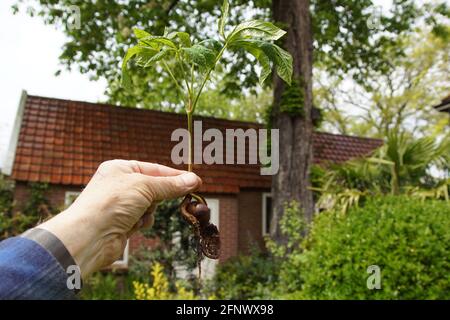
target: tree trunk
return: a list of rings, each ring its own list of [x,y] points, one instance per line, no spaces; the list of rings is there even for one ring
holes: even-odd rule
[[[278,174],[274,176],[272,181],[273,213],[271,224],[271,236],[280,243],[284,240],[279,227],[279,222],[283,214],[285,203],[295,200],[299,202],[307,221],[311,221],[314,210],[314,206],[309,176],[312,159],[312,142],[313,126],[311,117],[312,103],[312,38],[311,21],[309,7],[309,0],[273,0],[272,5],[274,21],[279,22],[286,32],[284,47],[293,57],[293,78],[299,80],[300,89],[303,94],[304,102],[302,115],[293,115],[280,111],[281,98],[286,86],[279,77],[274,76],[273,127],[280,129],[280,165]]]

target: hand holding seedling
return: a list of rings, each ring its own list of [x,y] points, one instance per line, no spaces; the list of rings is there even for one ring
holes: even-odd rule
[[[101,164],[89,183],[73,204],[68,209],[40,225],[39,228],[49,231],[62,241],[81,270],[83,278],[91,273],[109,265],[118,259],[123,252],[128,238],[139,229],[150,227],[153,223],[153,212],[158,202],[163,200],[180,197],[199,188],[201,184],[201,179],[191,172],[179,170],[156,164],[136,161],[112,160]]]
[[[189,135],[188,171],[192,171],[193,156],[192,151],[192,117],[198,103],[199,99],[213,72],[218,67],[225,52],[230,51],[244,50],[253,56],[258,62],[261,68],[259,79],[261,84],[267,79],[274,67],[277,73],[286,83],[290,84],[292,76],[292,58],[290,54],[272,42],[281,38],[286,32],[269,22],[258,20],[247,21],[233,27],[227,27],[227,21],[229,10],[228,0],[224,0],[222,7],[222,15],[218,22],[218,33],[217,38],[210,38],[193,44],[189,33],[179,31],[171,32],[165,31],[162,36],[155,36],[143,30],[135,28],[134,33],[138,40],[138,44],[128,50],[122,64],[122,82],[125,87],[129,87],[133,82],[127,71],[129,61],[133,58],[135,64],[143,68],[153,67],[157,64],[162,67],[173,81],[182,98],[187,116],[187,124]],[[181,209],[183,217],[194,227],[195,233],[200,239],[200,244],[210,244],[209,249],[203,247],[199,251],[212,258],[219,257],[220,243],[217,228],[210,227],[207,232],[202,232],[201,224],[191,209],[193,209],[192,198],[206,206],[204,199],[197,195],[192,194],[185,197]]]

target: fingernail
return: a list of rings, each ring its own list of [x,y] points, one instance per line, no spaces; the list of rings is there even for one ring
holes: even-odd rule
[[[190,172],[187,173],[182,175],[181,174],[181,178],[186,187],[191,188],[197,185],[198,183],[198,178],[194,173]]]

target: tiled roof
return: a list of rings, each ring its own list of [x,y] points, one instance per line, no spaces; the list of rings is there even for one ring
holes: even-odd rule
[[[34,96],[27,96],[25,100],[12,170],[12,178],[21,181],[36,181],[70,185],[83,185],[87,183],[97,167],[104,160],[119,158],[155,162],[173,166],[170,157],[172,147],[178,142],[170,142],[172,130],[185,127],[185,115],[99,104],[64,100]],[[270,177],[260,175],[259,166],[255,165],[195,165],[194,169],[203,179],[203,191],[213,193],[236,193],[241,188],[270,188]],[[314,133],[314,162],[319,163],[327,161],[340,162],[356,157],[368,154],[382,144],[379,140],[320,133]],[[259,124],[208,118],[200,118],[203,122],[203,129],[216,128],[224,132],[226,128],[260,128]]]

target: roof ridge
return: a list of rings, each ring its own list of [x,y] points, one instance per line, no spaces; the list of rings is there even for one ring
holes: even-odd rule
[[[131,106],[119,105],[115,105],[110,103],[102,102],[93,102],[78,100],[66,99],[60,98],[56,98],[45,96],[34,95],[28,94],[27,98],[33,98],[50,100],[54,100],[66,102],[72,102],[86,105],[99,106],[103,106],[113,108],[118,108],[136,111],[141,112],[150,112],[154,113],[184,117],[184,113],[180,113],[169,111],[163,111],[159,110],[142,108]],[[210,116],[198,115],[194,115],[194,118],[197,118],[214,120],[230,122],[237,124],[253,125],[263,126],[263,124],[256,122],[237,120],[233,120],[229,119]]]
[[[329,135],[339,137],[346,137],[355,139],[370,140],[374,141],[383,142],[383,139],[378,138],[374,138],[361,136],[352,135],[336,133],[324,132],[320,131],[316,131],[313,133],[323,135]]]

